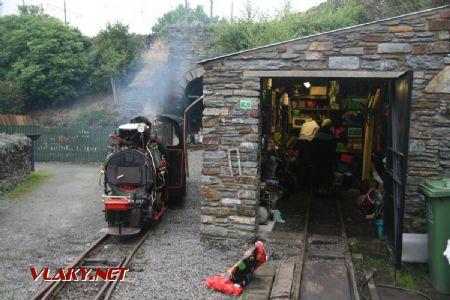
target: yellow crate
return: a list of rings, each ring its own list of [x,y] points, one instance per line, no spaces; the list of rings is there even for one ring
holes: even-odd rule
[[[311,86],[310,89],[310,96],[326,96],[327,94],[327,87],[325,86]]]

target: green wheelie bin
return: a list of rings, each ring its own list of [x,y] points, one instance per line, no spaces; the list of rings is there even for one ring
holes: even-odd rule
[[[447,242],[450,238],[450,178],[436,180],[426,180],[423,184],[419,186],[419,192],[425,196],[426,200],[426,213],[428,237],[428,249],[429,257],[428,261],[429,267],[429,273],[432,283],[436,290],[442,293],[450,294],[450,265],[447,259],[443,254],[447,247]]]

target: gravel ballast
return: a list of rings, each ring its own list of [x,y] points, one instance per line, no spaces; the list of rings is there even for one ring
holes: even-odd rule
[[[190,151],[189,159],[190,176],[187,181],[187,194],[182,208],[168,210],[160,224],[154,227],[154,231],[136,255],[130,271],[127,275],[127,282],[120,283],[119,290],[114,293],[114,299],[228,299],[231,297],[206,288],[205,281],[208,276],[218,275],[230,267],[241,257],[247,246],[244,242],[236,241],[220,241],[220,243],[212,243],[200,242],[200,238],[201,166],[201,159],[202,151]]]

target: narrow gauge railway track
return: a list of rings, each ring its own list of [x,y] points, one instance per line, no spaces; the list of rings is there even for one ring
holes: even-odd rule
[[[151,230],[147,230],[135,236],[129,236],[121,237],[105,234],[98,239],[72,262],[67,266],[66,270],[70,268],[83,268],[95,270],[98,268],[128,268],[134,255],[150,234]],[[94,299],[98,300],[103,299],[110,299],[112,294],[119,281],[76,282],[58,281],[52,281],[45,284],[38,293],[33,296],[32,300],[69,299]]]
[[[335,195],[327,197],[313,195],[310,191],[308,199],[305,221],[303,250],[298,263],[293,285],[293,289],[291,295],[291,299],[314,300],[323,299],[346,300],[360,300],[348,243],[343,217],[339,201],[339,197]]]

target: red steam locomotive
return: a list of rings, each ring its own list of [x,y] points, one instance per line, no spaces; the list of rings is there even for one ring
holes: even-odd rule
[[[115,141],[110,147],[102,168],[104,192],[103,198],[105,215],[108,226],[105,232],[115,235],[128,235],[137,234],[143,228],[158,220],[164,214],[169,200],[179,202],[184,197],[186,183],[183,130],[183,118],[171,115],[157,115],[152,124],[149,119],[140,116],[133,119],[129,123],[119,126],[118,133],[109,135]]]

